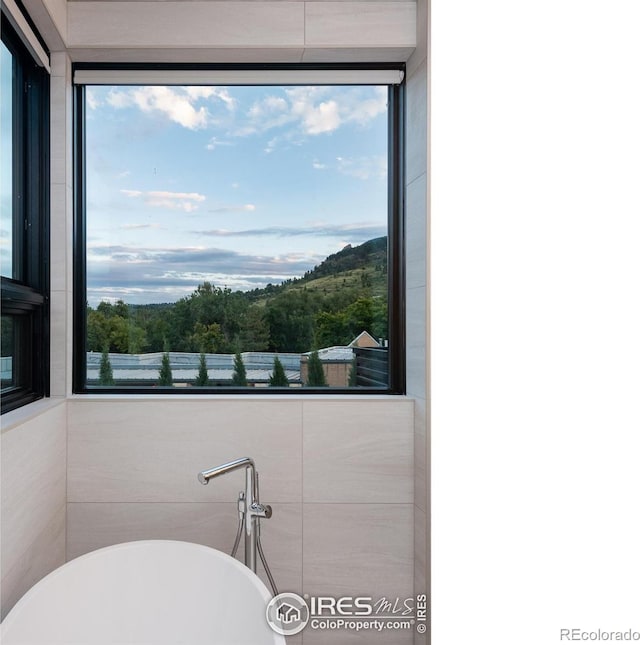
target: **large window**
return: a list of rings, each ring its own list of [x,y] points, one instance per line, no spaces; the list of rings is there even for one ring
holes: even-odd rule
[[[77,84],[77,239],[83,242],[76,257],[77,299],[76,306],[75,391],[255,392],[346,391],[401,392],[401,302],[400,294],[401,204],[398,196],[399,88],[388,84],[269,84],[254,85],[182,84],[113,84],[113,80]]]
[[[35,62],[2,14],[2,42],[0,52],[0,154],[0,256],[2,309],[1,320],[1,356],[0,360],[2,413],[48,395],[48,285],[49,281],[48,266],[48,112],[49,80],[46,71]]]

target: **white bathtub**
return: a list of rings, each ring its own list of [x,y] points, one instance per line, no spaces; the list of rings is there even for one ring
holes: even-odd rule
[[[261,580],[241,563],[227,555],[211,548],[186,542],[153,540],[121,544],[94,551],[67,563],[44,578],[25,594],[2,622],[0,642],[4,645],[31,644],[98,645],[134,644],[173,645],[285,645],[284,637],[274,633],[266,622],[265,609],[271,595]]]

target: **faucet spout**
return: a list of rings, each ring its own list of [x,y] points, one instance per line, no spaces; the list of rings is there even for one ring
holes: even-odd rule
[[[244,457],[232,461],[198,473],[198,479],[202,485],[207,485],[210,479],[218,476],[223,475],[243,467],[248,467],[255,469],[254,461],[250,458]]]

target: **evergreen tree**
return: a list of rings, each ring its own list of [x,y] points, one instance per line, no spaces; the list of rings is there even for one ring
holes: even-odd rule
[[[201,352],[200,357],[199,370],[198,375],[195,381],[195,385],[200,387],[207,386],[209,383],[208,371],[207,368],[205,354]]]
[[[114,385],[113,373],[109,358],[108,347],[105,346],[101,357],[99,375],[99,383],[102,385]]]
[[[308,361],[308,369],[307,386],[312,387],[326,387],[327,385],[322,364],[319,357],[317,349],[310,354]]]
[[[170,365],[169,354],[165,352],[162,357],[162,361],[160,370],[159,375],[158,386],[172,386],[173,382],[172,373]]]
[[[232,385],[237,386],[248,386],[246,375],[246,371],[241,354],[238,351],[235,356],[234,363],[234,370],[232,378]]]
[[[273,372],[269,379],[269,383],[270,387],[289,387],[289,381],[287,377],[283,366],[281,362],[277,356],[274,360],[274,365]]]

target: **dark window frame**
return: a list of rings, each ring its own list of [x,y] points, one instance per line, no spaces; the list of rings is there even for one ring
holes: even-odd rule
[[[12,316],[23,331],[17,335],[13,369],[18,376],[15,386],[2,391],[1,410],[2,414],[49,395],[49,338],[50,332],[49,309],[50,273],[49,262],[49,159],[50,155],[49,114],[50,78],[46,70],[37,64],[3,13],[2,18],[2,41],[18,63],[13,83],[13,129],[14,133],[12,157],[13,181],[12,227],[13,263],[12,278],[1,276],[1,300],[3,316]]]
[[[75,85],[73,94],[74,148],[74,238],[73,383],[73,394],[114,394],[135,395],[144,394],[201,395],[308,395],[322,394],[338,395],[383,394],[403,395],[406,391],[405,362],[405,260],[404,217],[404,112],[405,82],[398,85],[388,85],[388,130],[388,304],[389,326],[389,383],[387,388],[358,387],[354,388],[261,388],[223,387],[189,388],[130,386],[86,386],[86,333],[87,329],[86,300],[86,207],[85,126],[86,110],[84,85]],[[145,64],[73,63],[73,70],[187,70],[283,70],[400,69],[404,72],[404,64],[267,64],[263,65],[243,64]]]

